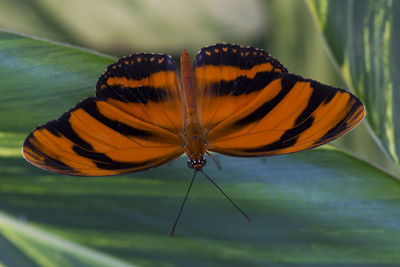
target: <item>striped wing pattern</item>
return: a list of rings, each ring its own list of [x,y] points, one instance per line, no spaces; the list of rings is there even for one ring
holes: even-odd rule
[[[182,90],[180,86],[177,71],[173,61],[168,55],[136,54],[129,57],[123,58],[116,63],[109,66],[97,83],[96,96],[85,99],[72,109],[63,114],[59,119],[47,123],[35,129],[25,141],[23,148],[24,157],[34,165],[54,172],[71,175],[86,176],[112,175],[143,170],[160,165],[177,157],[183,153],[181,133],[183,125],[183,106]]]
[[[365,109],[361,102],[354,96],[345,90],[329,86],[292,74],[285,73],[278,76],[265,87],[260,94],[250,102],[235,116],[227,118],[208,131],[208,150],[232,156],[248,157],[265,156],[291,153],[316,147],[331,141],[341,136],[360,123],[365,115]]]
[[[236,113],[241,113],[242,109],[261,93],[274,78],[288,71],[280,63],[263,50],[250,47],[243,47],[238,45],[226,44],[217,44],[212,46],[206,47],[200,50],[196,57],[194,64],[194,68],[196,80],[196,88],[197,108],[202,126],[206,132],[224,120],[234,117]]]
[[[284,154],[313,148],[331,141],[344,134],[360,123],[365,115],[365,109],[361,102],[349,92],[289,73],[278,61],[262,50],[254,48],[222,43],[200,49],[194,62],[196,109],[199,121],[207,141],[207,150],[232,156],[251,157]],[[95,96],[86,98],[59,118],[38,127],[27,137],[23,146],[23,156],[36,166],[58,173],[81,176],[91,176],[112,175],[138,171],[158,166],[184,154],[185,138],[185,100],[175,63],[170,56],[159,54],[135,54],[122,58],[108,67],[97,83]]]

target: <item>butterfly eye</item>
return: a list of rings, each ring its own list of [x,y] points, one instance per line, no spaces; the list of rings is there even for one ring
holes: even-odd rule
[[[205,158],[202,158],[199,162],[202,168],[203,167],[205,166],[207,162]]]
[[[193,167],[193,161],[190,159],[188,159],[187,164],[188,167],[192,169]]]

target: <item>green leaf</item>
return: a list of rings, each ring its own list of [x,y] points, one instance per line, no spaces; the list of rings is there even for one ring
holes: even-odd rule
[[[46,232],[35,227],[26,224],[23,217],[18,220],[0,212],[0,245],[1,249],[0,254],[0,265],[2,262],[6,266],[73,266],[79,263],[79,266],[114,266],[127,267],[132,265],[116,259],[102,253],[97,252],[82,246],[60,238]]]
[[[28,262],[50,266],[81,265],[95,265],[94,255],[65,250],[72,241],[105,257],[144,266],[197,265],[279,265],[296,264],[301,265],[348,264],[397,264],[400,260],[400,213],[397,208],[400,203],[400,183],[391,176],[362,161],[330,146],[289,155],[267,158],[232,158],[215,155],[224,168],[221,172],[210,160],[205,170],[224,190],[232,199],[252,217],[253,222],[249,223],[238,213],[215,187],[199,173],[173,239],[169,233],[193,173],[186,166],[185,157],[150,171],[112,177],[72,177],[52,174],[28,164],[18,152],[24,139],[36,125],[57,117],[84,97],[92,94],[97,77],[113,59],[89,51],[5,32],[0,32],[0,191],[0,230],[3,235],[0,246],[6,241],[16,247],[14,253],[24,253]],[[57,237],[58,248],[52,241],[39,243],[38,236],[25,231],[25,226],[34,231]],[[8,216],[25,219],[24,227],[20,228]],[[43,255],[50,255],[47,263],[35,252],[39,247]],[[0,263],[5,263],[0,251]]]
[[[0,41],[0,80],[1,84],[0,91],[0,132],[10,132],[17,133],[35,128],[38,123],[54,119],[71,107],[71,103],[76,103],[84,97],[93,95],[96,82],[99,76],[105,71],[105,67],[115,59],[74,47],[56,44],[46,41],[18,35],[8,32],[1,32]],[[55,115],[48,110],[56,111]]]
[[[307,0],[316,18],[324,36],[333,58],[340,69],[347,83],[366,105],[368,122],[383,148],[396,164],[400,166],[399,160],[400,156],[400,77],[398,73],[400,66],[400,17],[400,5],[399,1],[383,0],[376,1],[353,0],[349,1],[337,0]]]

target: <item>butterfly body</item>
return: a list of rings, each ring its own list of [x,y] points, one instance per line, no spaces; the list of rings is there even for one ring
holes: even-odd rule
[[[188,157],[188,168],[201,169],[206,163],[204,155],[207,150],[206,134],[200,124],[198,111],[196,107],[196,91],[194,74],[190,57],[185,49],[181,56],[181,80],[184,93],[186,110],[186,115],[184,133],[184,149],[185,153]]]

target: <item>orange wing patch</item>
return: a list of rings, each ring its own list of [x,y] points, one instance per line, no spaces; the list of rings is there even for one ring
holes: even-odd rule
[[[240,112],[216,126],[208,135],[209,145],[209,150],[233,156],[249,157],[256,156],[264,156],[291,153],[308,149],[324,144],[348,132],[360,122],[366,114],[361,102],[347,91],[329,86],[291,74],[285,74],[271,82],[261,93]]]
[[[160,71],[151,74],[147,77],[140,79],[136,80],[131,78],[123,77],[111,77],[107,78],[106,83],[100,86],[104,86],[100,89],[104,89],[108,86],[112,87],[113,86],[117,86],[122,89],[127,88],[148,87],[161,88],[169,87],[170,81],[176,81],[176,71]]]
[[[238,45],[222,44],[207,47],[200,50],[195,60],[195,67],[197,108],[201,123],[205,131],[208,132],[220,122],[231,116],[249,103],[276,77],[282,73],[287,73],[286,69],[276,60],[262,50],[249,47],[245,48]]]

